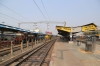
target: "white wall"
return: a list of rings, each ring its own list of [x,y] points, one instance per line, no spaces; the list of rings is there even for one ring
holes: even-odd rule
[[[81,27],[72,27],[71,30],[71,32],[81,32]]]

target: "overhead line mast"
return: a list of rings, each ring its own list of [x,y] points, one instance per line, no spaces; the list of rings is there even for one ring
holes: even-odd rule
[[[18,23],[18,26],[20,29],[20,25],[23,24],[33,24],[42,23],[46,23],[47,24],[47,28],[48,28],[48,24],[51,23],[56,23],[54,24],[63,23],[65,28],[66,24],[66,22],[63,22],[51,21],[46,22],[48,21],[41,21],[39,22],[24,22]]]

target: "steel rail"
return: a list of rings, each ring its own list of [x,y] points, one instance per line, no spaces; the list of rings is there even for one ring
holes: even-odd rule
[[[38,54],[37,55],[40,55],[42,53],[38,51],[44,49],[44,48],[47,48],[44,54],[43,54],[43,56],[41,60],[33,60],[31,59],[31,61],[26,61],[26,62],[38,62],[38,65],[37,66],[40,66],[45,58],[49,50],[50,50],[50,47],[52,46],[53,43],[55,42],[52,43],[52,42],[48,43],[36,51]],[[14,66],[20,66],[20,64],[22,64],[25,60],[28,59],[29,57],[32,56],[32,54],[34,54],[35,52],[34,52],[28,55],[28,56],[23,59]],[[32,63],[28,65],[31,66],[32,65]],[[54,40],[53,40],[54,41]],[[51,44],[50,43],[51,43]],[[51,46],[50,45],[51,45]],[[37,57],[38,58],[38,57]]]
[[[29,50],[30,50],[21,54],[17,55],[17,56],[13,57],[1,63],[0,63],[0,66],[7,66],[20,58],[24,58],[24,59],[28,57],[28,55],[30,55],[33,54],[31,52],[35,53],[40,48],[41,49],[43,47],[43,45],[45,45],[46,43],[49,43],[50,41],[47,42],[37,47]],[[25,55],[27,55],[26,57]],[[52,40],[51,40],[52,41]],[[24,56],[25,56],[25,57]]]

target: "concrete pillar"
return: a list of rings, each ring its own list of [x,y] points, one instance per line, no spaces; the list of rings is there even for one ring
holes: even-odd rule
[[[41,39],[40,38],[39,43],[41,43]]]
[[[4,37],[4,33],[3,35],[4,31],[2,29],[1,31],[1,39],[5,38]]]
[[[40,38],[40,44],[42,42]]]
[[[96,48],[96,37],[92,37],[92,52],[94,52]]]
[[[79,41],[77,41],[77,46],[80,46],[81,44],[81,42]]]
[[[33,44],[33,38],[32,41],[32,49],[33,47],[34,42]]]
[[[27,51],[29,48],[29,40],[27,40]]]
[[[11,57],[13,57],[13,44],[11,40]]]
[[[41,41],[41,39],[39,39],[39,44]]]
[[[37,43],[35,44],[38,44],[38,40],[36,41]]]
[[[43,44],[45,41],[45,39],[43,39]]]
[[[36,38],[35,40],[35,46],[36,44]]]
[[[86,51],[94,52],[96,47],[96,43],[94,42],[96,42],[96,38],[94,37],[92,37],[92,38],[90,37],[86,39],[90,39],[91,38],[91,40],[92,41],[87,40],[86,45]]]
[[[45,41],[47,40],[43,39],[43,43],[47,42]]]
[[[21,46],[21,52],[23,52],[23,41],[22,39]]]
[[[72,41],[72,33],[70,33],[70,41]]]

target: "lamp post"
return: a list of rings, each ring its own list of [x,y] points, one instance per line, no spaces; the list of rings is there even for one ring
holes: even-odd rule
[[[70,30],[71,28],[70,35],[70,39],[69,43],[73,43],[72,38],[72,31],[73,33],[72,28],[71,26]]]
[[[72,26],[71,28],[70,37],[70,41],[72,41]]]

